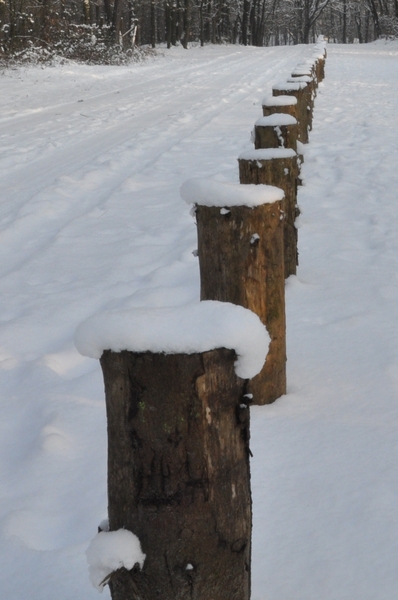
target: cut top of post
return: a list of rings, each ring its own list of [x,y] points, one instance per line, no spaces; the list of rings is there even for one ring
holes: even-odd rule
[[[283,190],[274,186],[250,184],[244,185],[235,183],[221,182],[212,179],[202,178],[195,178],[187,180],[183,183],[180,189],[181,198],[189,204],[195,204],[203,206],[225,207],[240,206],[254,207],[283,200],[284,194]]]
[[[311,83],[314,81],[314,77],[309,75],[302,75],[298,76],[293,76],[286,81],[290,82],[294,82],[293,83],[297,82],[307,84]]]
[[[276,91],[298,91],[305,88],[307,84],[305,82],[297,81],[298,78],[295,78],[294,81],[279,82],[279,83],[273,85],[272,89]]]
[[[289,148],[268,148],[264,149],[253,149],[242,152],[239,156],[238,160],[259,161],[263,161],[279,159],[286,159],[293,158],[297,157],[297,153],[293,149]]]
[[[290,106],[297,105],[297,98],[293,96],[285,96],[271,96],[267,97],[262,100],[262,106],[270,107],[277,106]]]
[[[298,77],[307,76],[312,77],[313,72],[314,70],[314,66],[312,65],[298,65],[292,72],[292,77]]]
[[[75,344],[81,355],[99,359],[105,350],[120,352],[124,350],[135,352],[147,352],[171,354],[194,354],[222,348],[235,350],[237,357],[235,364],[236,375],[243,379],[250,379],[261,371],[267,354],[270,340],[267,330],[256,314],[246,308],[226,302],[212,301],[204,301],[196,304],[176,307],[152,308],[140,308],[106,311],[94,315],[78,326],[75,335]]]
[[[274,113],[274,114],[267,116],[260,117],[255,123],[255,126],[264,127],[276,127],[293,125],[297,125],[297,119],[289,114],[283,113]]]

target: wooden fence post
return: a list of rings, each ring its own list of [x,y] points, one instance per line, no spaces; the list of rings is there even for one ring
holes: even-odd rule
[[[270,186],[228,184],[199,179],[186,182],[181,189],[181,195],[187,202],[196,203],[196,212],[201,289],[201,300],[218,300],[244,306],[258,315],[268,330],[271,340],[266,362],[261,372],[249,382],[248,387],[255,404],[271,403],[286,392],[286,338],[284,272],[284,220],[283,191]],[[255,198],[252,204],[247,200]]]
[[[275,113],[271,115],[259,118],[255,123],[254,136],[255,149],[264,148],[290,148],[297,151],[297,139],[298,131],[296,118],[284,113]]]
[[[292,77],[287,80],[289,82],[299,82],[305,84],[306,86],[304,90],[306,102],[306,112],[307,126],[308,132],[312,130],[314,103],[316,95],[316,90],[315,81],[313,77],[307,76],[295,76],[297,77]]]
[[[204,301],[194,306],[150,310],[112,311],[96,315],[81,325],[77,332],[76,345],[83,354],[100,359],[104,377],[108,428],[108,506],[110,531],[129,530],[138,537],[145,560],[141,568],[136,564],[130,571],[123,567],[110,572],[109,583],[112,600],[184,600],[189,599],[250,600],[251,522],[251,500],[249,454],[249,416],[246,378],[257,372],[263,363],[269,338],[258,317],[238,306]],[[157,351],[117,350],[130,343],[133,348],[157,347]],[[186,353],[179,351],[172,338],[182,336]],[[258,346],[260,361],[253,353],[251,343]],[[259,364],[253,371],[253,356]]]
[[[290,149],[270,149],[266,150],[254,150],[242,153],[239,158],[239,172],[241,184],[260,184],[273,185],[282,189],[285,195],[283,203],[284,217],[284,264],[285,278],[292,274],[296,274],[298,262],[297,235],[297,230],[295,226],[295,220],[298,214],[297,195],[298,166],[296,153]]]
[[[298,138],[299,141],[304,144],[308,143],[308,116],[307,112],[308,88],[306,83],[298,81],[299,82],[282,82],[273,86],[273,96],[287,95],[295,97],[297,101]]]
[[[276,113],[282,113],[289,114],[297,120],[297,98],[290,96],[271,96],[263,99],[262,104],[263,116],[269,116]]]

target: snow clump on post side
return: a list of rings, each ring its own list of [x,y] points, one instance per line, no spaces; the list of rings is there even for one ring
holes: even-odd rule
[[[103,531],[97,534],[90,544],[86,552],[87,561],[89,565],[89,570],[90,580],[92,584],[99,592],[103,591],[104,586],[108,583],[110,574],[123,567],[130,571],[137,562],[142,569],[146,556],[142,551],[138,537],[128,530],[122,529],[116,531],[108,532]]]
[[[197,304],[170,308],[141,308],[113,311],[106,311],[93,315],[78,327],[75,336],[75,343],[78,350],[82,355],[99,359],[104,350],[163,353],[170,354],[191,354],[204,352],[220,348],[234,349],[238,357],[235,363],[235,372],[241,379],[250,379],[260,372],[265,361],[270,340],[268,333],[258,316],[248,309],[227,302],[211,301],[204,301]]]

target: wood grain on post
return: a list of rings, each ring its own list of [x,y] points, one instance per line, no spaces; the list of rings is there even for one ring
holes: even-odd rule
[[[281,113],[275,113],[269,116],[264,116],[257,120],[255,124],[254,135],[254,143],[256,149],[263,148],[289,148],[297,151],[297,142],[298,130],[297,119],[289,114]]]
[[[273,96],[277,97],[283,95],[292,96],[297,99],[297,109],[298,131],[298,140],[304,144],[308,143],[308,122],[307,105],[308,91],[307,84],[303,82],[298,81],[294,82],[282,82],[273,86]]]
[[[216,206],[197,205],[196,211],[201,290],[201,300],[219,300],[243,306],[257,314],[267,329],[271,339],[269,350],[265,364],[260,373],[248,382],[248,391],[253,395],[253,404],[266,404],[271,403],[286,392],[286,330],[285,313],[283,191],[275,190],[280,193],[280,200],[265,203],[258,206],[231,206],[226,198],[224,209]],[[268,186],[249,186],[255,189],[259,195],[265,194],[267,189],[276,190]],[[237,186],[245,190],[248,186]]]
[[[298,172],[297,155],[293,150],[277,149],[270,150],[255,150],[242,153],[239,158],[239,175],[241,184],[260,184],[273,185],[283,189],[285,196],[283,201],[284,219],[284,266],[285,278],[297,272],[298,259],[297,236],[297,230],[295,226],[295,220],[298,214],[297,197],[297,186]]]
[[[124,351],[120,352],[105,351],[101,358],[101,366],[104,374],[108,428],[108,494],[110,531],[126,528],[137,535],[146,558],[142,570],[136,567],[129,571],[123,568],[113,572],[109,583],[113,600],[186,600],[191,597],[200,600],[250,600],[251,502],[248,442],[249,409],[244,406],[245,380],[238,378],[234,371],[235,352],[224,348],[190,355]]]

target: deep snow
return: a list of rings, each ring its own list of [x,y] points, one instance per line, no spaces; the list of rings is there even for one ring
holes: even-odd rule
[[[0,74],[1,293],[0,380],[2,418],[0,426],[0,594],[9,600],[92,599],[99,597],[89,582],[85,551],[106,514],[106,429],[102,378],[98,361],[79,356],[72,339],[77,325],[98,310],[183,305],[199,299],[195,224],[178,192],[182,182],[192,177],[211,177],[228,182],[238,181],[237,156],[252,148],[250,132],[261,113],[261,100],[312,52],[308,47],[249,48],[210,47],[173,50],[154,60],[129,67],[95,67],[64,65],[54,68],[22,68]],[[287,281],[288,394],[271,406],[252,408],[252,474],[254,509],[253,556],[253,600],[388,600],[397,597],[398,395],[398,184],[396,123],[398,111],[398,44],[329,46],[325,80],[316,99],[314,124],[303,167],[304,186],[300,189],[299,272]]]

